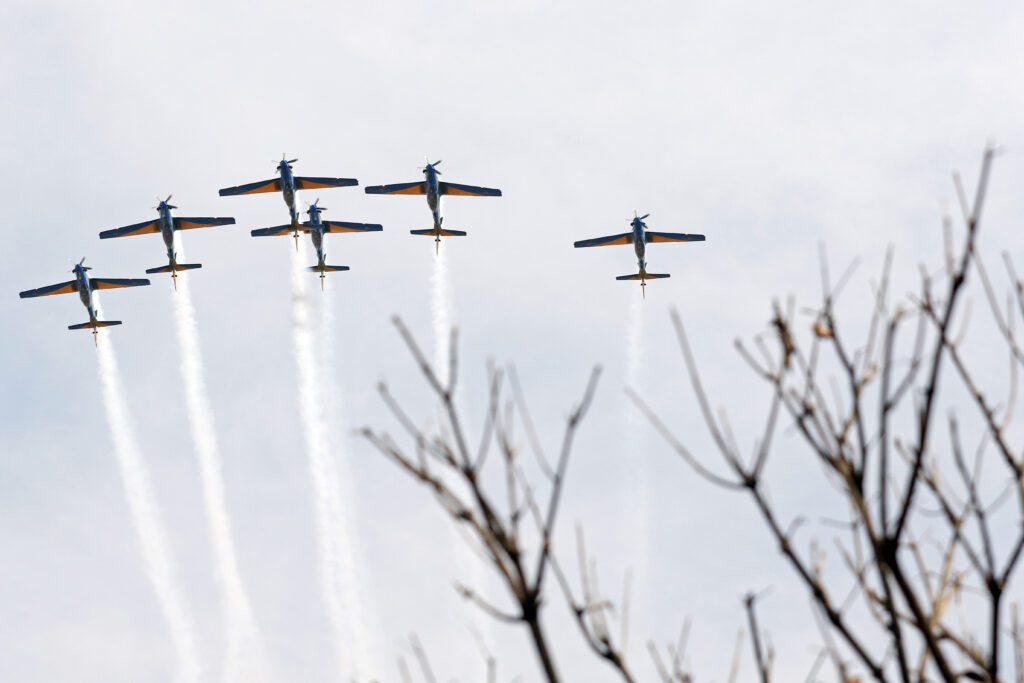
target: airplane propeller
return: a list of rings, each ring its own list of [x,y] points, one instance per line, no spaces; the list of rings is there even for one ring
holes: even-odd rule
[[[290,170],[292,164],[298,161],[298,158],[290,159],[286,159],[286,154],[283,152],[281,161],[275,160],[271,162],[278,166],[278,171],[280,171],[280,166],[282,162],[286,164]]]
[[[168,209],[177,209],[178,207],[168,204],[173,195],[169,194],[165,200],[161,200],[159,196],[155,196],[159,204],[167,204]],[[155,207],[151,207],[158,210],[159,206]]]
[[[638,216],[638,214],[637,210],[634,210],[634,218],[638,218],[642,221],[648,218],[651,214],[646,214],[642,216]],[[633,222],[629,219],[627,219],[627,222]]]
[[[435,168],[442,162],[441,160],[431,163],[426,155],[424,158],[427,164],[427,167],[432,167],[439,176],[441,172]],[[426,171],[426,167],[423,170],[424,174]]]
[[[306,213],[309,214],[312,212],[312,208],[315,206],[319,212],[327,211],[327,207],[321,206],[319,204],[320,200],[318,197],[317,200],[312,203],[307,205]]]
[[[75,265],[81,266],[84,271],[88,271],[92,269],[91,267],[87,267],[83,265],[86,257],[82,257],[80,261]],[[73,259],[68,259],[70,263],[74,264]],[[75,272],[74,268],[71,272]]]

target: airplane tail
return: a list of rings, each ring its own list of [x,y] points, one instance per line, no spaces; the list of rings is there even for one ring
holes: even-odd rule
[[[325,272],[338,272],[351,270],[348,266],[322,265],[317,265],[311,266],[307,269],[312,272],[318,272],[321,283],[321,287],[323,291],[324,286]]]
[[[122,325],[122,321],[101,321],[97,320],[68,326],[69,331],[70,330],[91,329],[94,325],[98,328],[118,325]]]
[[[163,273],[196,269],[201,268],[202,264],[175,264],[173,268],[170,264],[161,267],[151,268],[146,270],[146,274]]]
[[[666,278],[670,277],[670,274],[647,273],[643,268],[638,273],[629,275],[619,276],[616,277],[617,280],[639,280],[641,283],[643,297],[646,298],[646,280]]]
[[[616,277],[617,280],[646,280],[666,278],[670,277],[670,274],[642,273],[635,273],[637,274],[625,275]]]
[[[439,236],[466,236],[467,233],[463,231],[443,229],[443,227],[439,232]],[[411,230],[410,233],[416,235],[424,235],[433,236],[438,235],[438,231],[432,228],[433,229],[415,230]]]
[[[345,266],[323,265],[323,272],[338,272],[351,270],[349,266]],[[319,265],[309,266],[308,270],[312,272],[320,272],[321,268]]]

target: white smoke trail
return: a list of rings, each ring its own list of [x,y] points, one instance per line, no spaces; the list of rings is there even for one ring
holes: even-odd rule
[[[335,429],[328,428],[327,436],[328,452],[326,459],[329,503],[335,528],[333,535],[332,564],[335,570],[334,580],[340,595],[340,602],[348,608],[348,626],[354,666],[353,679],[370,678],[372,672],[380,672],[377,646],[371,635],[372,612],[366,611],[363,596],[369,594],[369,577],[361,576],[353,558],[361,555],[363,549],[359,543],[352,485],[345,452],[339,447]],[[334,357],[339,354],[333,331],[334,315],[332,289],[328,282],[321,296],[321,351],[320,360],[324,391],[324,407],[336,418],[343,414],[344,405],[335,380]]]
[[[641,378],[643,355],[644,301],[641,297],[632,297],[628,318],[627,339],[627,384],[639,392],[638,384]],[[629,419],[631,423],[642,421],[642,416],[630,400]]]
[[[648,585],[647,568],[649,549],[650,523],[649,495],[650,489],[644,434],[647,426],[637,407],[627,397],[625,440],[623,447],[625,456],[621,461],[626,470],[625,479],[628,483],[626,510],[630,512],[625,516],[628,526],[627,537],[632,539],[634,546],[630,554],[634,563],[631,568],[632,603],[640,608],[639,613],[648,613],[645,602],[644,587]],[[645,319],[643,298],[633,296],[630,306],[627,334],[627,386],[643,397],[643,352]]]
[[[224,675],[225,681],[248,680],[265,677],[266,658],[251,606],[239,571],[226,502],[222,469],[212,410],[205,383],[197,323],[190,293],[189,277],[179,277],[176,291],[172,290],[187,414],[199,468],[201,487],[218,579],[222,589],[226,648]],[[184,247],[177,245],[177,254],[180,261],[185,262]],[[244,674],[239,672],[239,666],[244,664]]]
[[[98,365],[106,413],[128,506],[139,540],[146,570],[168,628],[177,655],[178,665],[177,680],[184,682],[198,681],[201,673],[194,632],[177,579],[171,566],[166,538],[159,521],[148,472],[140,453],[131,425],[127,403],[125,399],[115,352],[106,332],[98,337]],[[100,315],[99,303],[95,301],[97,314]]]
[[[452,326],[451,313],[451,295],[447,264],[446,252],[439,252],[435,257],[431,280],[432,290],[431,310],[432,314],[432,324],[434,339],[434,366],[441,382],[445,383],[447,379],[449,370],[449,345]]]
[[[432,289],[431,307],[434,342],[434,369],[442,385],[446,386],[450,372],[450,361],[453,303],[446,252],[441,250],[435,256],[431,279]],[[495,582],[482,571],[481,559],[482,551],[476,553],[471,547],[479,547],[479,541],[463,528],[453,522],[448,541],[454,555],[453,568],[469,573],[468,578],[456,576],[457,581],[468,583],[469,588],[484,595],[495,592]],[[470,615],[469,626],[474,634],[478,634],[491,647],[493,640],[489,620],[482,625],[478,614],[474,611]],[[442,407],[438,404],[437,419],[443,435],[447,423]],[[476,673],[479,679],[484,680],[487,676],[485,663],[481,659],[481,667]],[[463,392],[456,392],[457,397]]]
[[[350,636],[351,627],[346,624],[359,618],[345,602],[350,593],[341,589],[347,578],[341,569],[349,548],[338,548],[339,526],[335,521],[341,518],[342,506],[336,487],[332,486],[333,468],[330,462],[327,420],[324,408],[324,397],[320,389],[325,378],[317,376],[313,331],[307,295],[307,281],[309,274],[304,268],[306,250],[304,244],[302,249],[292,252],[292,280],[291,287],[295,353],[298,375],[300,417],[306,442],[314,501],[314,518],[320,566],[319,572],[328,618],[334,633],[335,647],[341,680],[350,680],[356,678],[356,668],[363,670],[357,661],[361,650]]]

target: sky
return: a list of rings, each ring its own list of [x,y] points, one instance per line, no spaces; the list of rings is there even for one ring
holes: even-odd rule
[[[273,177],[273,161],[286,152],[299,175],[356,177],[364,185],[416,180],[425,155],[442,161],[443,180],[502,188],[503,197],[446,199],[445,226],[470,233],[444,242],[452,321],[460,330],[460,404],[479,435],[489,362],[515,363],[543,442],[552,450],[593,365],[604,369],[594,406],[578,435],[555,546],[571,564],[577,522],[613,596],[630,570],[635,584],[629,656],[645,680],[653,676],[644,643],[672,641],[685,619],[692,619],[692,665],[702,681],[725,679],[746,591],[772,587],[760,617],[773,634],[781,680],[801,679],[817,653],[806,597],[774,550],[750,502],[701,482],[634,412],[623,390],[632,383],[706,462],[717,463],[686,378],[667,312],[675,308],[684,319],[714,404],[725,406],[745,445],[758,435],[768,396],[733,351],[733,340],[765,331],[774,295],[810,304],[818,294],[818,252],[824,242],[835,271],[860,258],[848,300],[854,325],[869,314],[862,304],[889,244],[895,251],[897,293],[913,289],[919,262],[942,263],[942,215],[957,212],[950,173],[959,169],[972,185],[985,143],[1000,144],[980,244],[993,254],[1024,249],[1023,10],[1017,3],[610,2],[514,3],[23,2],[0,7],[0,184],[4,189],[0,422],[0,678],[7,680],[174,680],[177,664],[124,499],[90,335],[65,330],[86,315],[74,296],[19,301],[16,292],[61,281],[82,256],[100,277],[137,277],[166,259],[156,235],[99,242],[99,231],[155,218],[153,196],[173,194],[178,216],[235,216],[238,225],[187,233],[188,258],[204,267],[189,274],[240,572],[267,650],[267,680],[336,681],[337,659],[320,589],[313,505],[292,345],[291,240],[251,239],[248,230],[286,222],[286,208],[277,195],[220,198],[216,189]],[[423,198],[371,196],[346,188],[299,194],[305,203],[321,197],[329,219],[383,223],[382,234],[329,236],[327,254],[352,271],[329,275],[329,330],[318,347],[344,491],[364,625],[372,641],[374,676],[400,681],[395,659],[412,657],[407,634],[417,633],[442,679],[476,680],[482,668],[477,633],[498,658],[500,679],[538,680],[525,630],[489,621],[455,595],[454,580],[474,582],[504,605],[498,588],[464,550],[433,499],[352,432],[364,426],[398,432],[374,389],[383,380],[422,425],[433,421],[435,405],[390,320],[398,314],[431,350],[433,243],[407,231],[431,226]],[[204,680],[220,680],[224,654],[221,605],[185,404],[170,282],[154,275],[152,287],[107,293],[103,306],[125,325],[111,329],[132,422],[197,639]],[[704,233],[706,243],[653,245],[647,256],[652,271],[673,274],[646,289],[613,278],[636,269],[627,247],[576,251],[572,241],[625,231],[636,209],[653,230]],[[826,502],[831,491],[790,434],[784,434],[770,471],[772,494],[786,510]],[[587,654],[559,596],[545,608],[565,680],[613,680],[608,669]]]

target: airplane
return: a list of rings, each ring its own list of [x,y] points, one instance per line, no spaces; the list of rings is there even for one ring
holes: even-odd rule
[[[423,181],[365,187],[366,194],[403,194],[408,195],[425,194],[433,216],[434,227],[430,229],[410,230],[413,235],[435,235],[435,254],[439,251],[440,237],[445,236],[466,236],[464,231],[443,229],[440,202],[442,196],[502,196],[501,190],[489,188],[439,181],[437,176],[442,173],[435,168],[441,163],[441,160],[431,163],[427,159],[427,164],[422,170],[425,176]]]
[[[80,262],[76,264],[71,272],[75,274],[74,280],[57,284],[20,292],[20,298],[28,298],[75,292],[79,293],[80,299],[89,312],[89,322],[69,326],[68,330],[74,330],[91,328],[94,338],[94,343],[98,345],[97,336],[98,328],[123,324],[121,321],[101,321],[97,319],[97,315],[92,304],[91,294],[95,290],[128,287],[142,286],[151,284],[148,279],[120,279],[92,278],[85,275],[91,268],[83,265],[85,260],[83,257]]]
[[[308,209],[309,221],[300,224],[298,229],[310,234],[318,259],[318,264],[310,267],[309,271],[320,272],[321,285],[323,291],[325,272],[337,272],[350,270],[348,266],[335,266],[326,264],[326,255],[323,249],[323,236],[328,233],[361,232],[371,232],[382,231],[382,226],[378,224],[373,224],[333,221],[321,221],[320,214],[328,207],[320,207],[318,198]],[[264,236],[287,235],[293,228],[291,224],[253,230],[251,236]]]
[[[358,185],[357,179],[347,178],[303,177],[297,177],[292,174],[292,164],[299,159],[286,160],[283,153],[281,162],[276,162],[279,178],[251,183],[219,190],[219,196],[227,196],[281,191],[283,198],[289,209],[291,224],[295,239],[296,250],[298,249],[299,227],[299,213],[295,205],[295,194],[296,190],[353,186]]]
[[[169,204],[171,194],[165,200],[159,200],[158,206],[154,207],[159,213],[159,217],[153,220],[101,232],[98,236],[103,239],[153,233],[160,233],[167,248],[168,265],[145,270],[147,274],[170,272],[175,289],[177,272],[200,268],[202,264],[181,264],[177,262],[173,243],[175,231],[180,230],[235,224],[235,219],[230,217],[222,218],[184,218],[171,216],[171,210],[178,207]]]
[[[658,242],[692,242],[705,241],[705,235],[699,234],[667,233],[648,231],[644,222],[650,214],[638,217],[635,212],[634,218],[630,222],[633,229],[629,232],[621,234],[583,240],[574,242],[574,248],[632,244],[638,260],[638,273],[634,275],[617,276],[616,280],[640,280],[643,294],[645,299],[646,280],[668,278],[669,274],[648,273],[645,258],[646,244]]]

